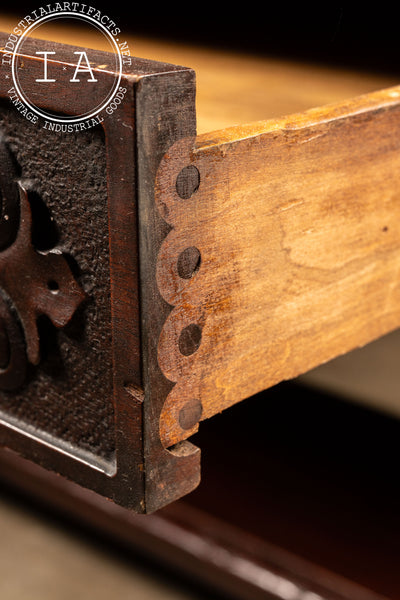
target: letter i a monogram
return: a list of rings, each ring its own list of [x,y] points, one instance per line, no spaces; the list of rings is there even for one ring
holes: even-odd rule
[[[39,55],[44,55],[44,75],[42,79],[37,79],[34,81],[39,82],[54,82],[57,80],[53,79],[48,79],[47,74],[47,56],[50,54],[55,54],[55,52],[51,51],[38,51],[34,54]]]
[[[80,79],[76,78],[78,73],[90,73],[90,76],[87,81],[90,82],[97,82],[98,80],[94,78],[93,72],[88,59],[86,52],[82,51],[77,51],[73,54],[80,55],[75,71],[74,76],[68,81],[73,82],[80,82]],[[53,55],[57,53],[50,51],[36,51],[35,55],[44,55],[44,62],[43,60],[44,67],[44,71],[43,78],[34,80],[37,82],[44,83],[50,82],[54,82],[57,80],[48,78],[48,55]],[[86,65],[82,64],[83,60]]]
[[[76,78],[78,72],[89,72],[91,77],[87,80],[90,82],[97,82],[97,79],[94,78],[92,70],[90,66],[86,52],[82,52],[76,51],[78,52],[74,52],[74,54],[79,54],[80,56],[74,75],[74,77],[69,81],[72,82],[79,82],[80,80]],[[87,66],[85,67],[86,66],[81,67],[81,64],[84,57]]]

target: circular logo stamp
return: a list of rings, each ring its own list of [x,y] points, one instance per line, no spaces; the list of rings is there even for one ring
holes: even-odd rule
[[[10,67],[5,76],[12,84],[7,94],[15,107],[25,118],[35,123],[40,122],[44,128],[55,131],[71,132],[84,130],[97,125],[116,110],[121,103],[127,90],[120,85],[124,65],[131,64],[130,52],[127,42],[121,39],[121,30],[110,17],[93,7],[76,2],[65,2],[46,5],[35,10],[21,20],[9,36],[4,49],[2,64]],[[80,37],[87,35],[87,46],[100,44],[109,51],[106,55],[84,48],[42,42],[38,37],[56,36],[56,28],[47,33],[48,27],[61,24],[79,26]]]

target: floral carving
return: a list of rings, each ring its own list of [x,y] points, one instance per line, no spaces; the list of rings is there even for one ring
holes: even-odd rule
[[[24,382],[26,375],[27,361],[36,366],[40,361],[40,341],[37,320],[39,316],[46,315],[56,328],[64,327],[70,320],[78,307],[85,298],[85,294],[79,284],[75,280],[65,256],[56,248],[45,252],[40,252],[32,245],[32,214],[27,191],[18,179],[12,156],[6,143],[0,137],[0,181],[1,203],[0,238],[0,388],[4,390],[14,390]]]

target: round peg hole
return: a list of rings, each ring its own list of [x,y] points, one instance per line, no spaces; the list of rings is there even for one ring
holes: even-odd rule
[[[201,256],[200,252],[195,246],[187,248],[181,252],[178,258],[177,265],[177,271],[180,278],[185,279],[189,279],[199,270],[201,261]]]
[[[199,347],[201,342],[202,332],[200,327],[196,324],[190,324],[181,331],[179,338],[179,349],[181,353],[185,356],[189,356],[196,352]]]
[[[201,402],[197,399],[192,399],[185,403],[185,404],[179,413],[179,423],[182,429],[186,429],[185,430],[193,428],[200,421],[202,414],[202,406]]]
[[[183,199],[188,199],[198,190],[200,183],[200,174],[197,168],[193,164],[183,168],[177,177],[176,182],[176,190],[178,195]]]
[[[54,280],[50,280],[47,282],[47,286],[51,293],[56,294],[59,292],[59,287],[58,283]]]

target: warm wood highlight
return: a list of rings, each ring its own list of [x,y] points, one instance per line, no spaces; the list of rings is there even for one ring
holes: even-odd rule
[[[158,360],[165,377],[176,383],[165,402],[161,423],[162,440],[168,446],[192,434],[198,425],[182,419],[194,399],[201,404],[201,418],[206,418],[259,391],[304,372],[328,360],[376,338],[400,325],[400,245],[398,231],[400,204],[397,177],[400,166],[400,143],[398,134],[400,88],[392,88],[340,104],[273,121],[230,129],[178,142],[166,155],[158,171],[157,201],[161,216],[173,227],[163,243],[158,259],[157,279],[161,295],[174,307],[165,324],[159,341]],[[201,257],[200,267],[190,279],[180,277],[176,265],[186,248],[197,248]],[[183,194],[175,183],[181,171],[191,177],[188,165],[198,168],[201,184],[194,182],[191,196],[188,182]],[[182,351],[182,338],[188,338],[188,328],[192,328],[192,344]]]
[[[392,76],[321,65],[289,61],[269,56],[263,56],[175,42],[133,35],[126,31],[127,39],[133,54],[138,57],[191,67],[196,73],[196,94],[197,132],[201,134],[235,125],[273,118],[344,100],[395,85],[399,82]],[[84,32],[78,28],[63,26],[54,22],[48,24],[46,29],[40,27],[35,34],[43,39],[108,51],[110,47],[103,37],[92,33],[88,27]],[[0,14],[0,31],[12,31],[22,15],[12,17]]]

